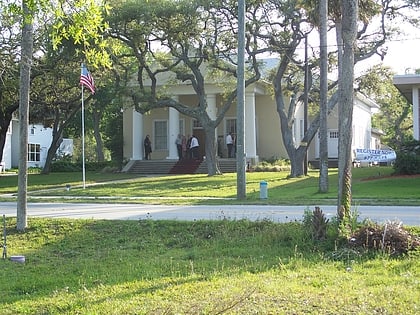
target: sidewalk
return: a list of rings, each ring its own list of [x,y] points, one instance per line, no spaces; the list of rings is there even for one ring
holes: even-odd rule
[[[274,222],[302,221],[306,209],[314,210],[303,205],[288,206],[274,205],[162,205],[134,204],[80,203],[39,203],[28,203],[27,214],[34,217],[92,219],[123,220],[184,220],[188,221],[203,220],[218,220],[222,219],[237,220],[245,219],[254,220],[270,220]],[[420,206],[399,207],[395,206],[358,206],[359,220],[369,219],[378,223],[385,223],[389,221],[397,221],[409,226],[420,226]],[[0,206],[0,215],[16,216],[16,202],[2,202]],[[336,205],[319,205],[328,218],[336,217]]]

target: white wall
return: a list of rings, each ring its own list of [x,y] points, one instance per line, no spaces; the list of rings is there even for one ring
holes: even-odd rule
[[[44,167],[48,151],[52,141],[52,128],[46,128],[40,124],[28,126],[28,144],[39,144],[40,148],[40,156],[39,161],[28,161],[28,167]],[[19,125],[18,121],[14,120],[11,123],[10,132],[7,137],[3,155],[4,155],[3,160],[5,164],[5,168],[9,169],[13,167],[18,167],[19,163],[20,140],[19,137]],[[63,142],[59,150],[60,154],[64,154],[71,155],[73,152],[73,139],[63,139]]]
[[[39,144],[41,149],[40,154],[40,161],[35,162],[33,161],[28,161],[28,167],[43,167],[45,163],[48,151],[52,141],[52,128],[45,128],[41,125],[31,125],[28,129],[28,144]]]
[[[353,149],[358,148],[370,148],[371,144],[371,109],[365,104],[356,98],[355,99],[355,105],[353,111],[353,136],[352,145]]]
[[[372,144],[372,130],[371,126],[372,106],[369,101],[356,96],[354,99],[352,132],[352,150],[359,148],[371,148]],[[338,106],[337,104],[328,118],[328,136],[332,132],[338,131]],[[328,156],[331,158],[338,158],[338,139],[331,139],[329,136]],[[315,158],[319,158],[319,138],[317,134],[312,142],[315,146]]]
[[[11,168],[12,161],[11,146],[12,128],[9,127],[8,131],[6,135],[5,145],[3,151],[3,155],[0,168],[0,171]]]

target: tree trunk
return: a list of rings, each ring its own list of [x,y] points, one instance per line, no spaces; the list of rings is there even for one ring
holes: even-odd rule
[[[303,165],[306,153],[306,151],[311,143],[319,128],[320,122],[319,114],[312,120],[309,128],[302,139],[301,145],[297,148],[295,146],[292,129],[293,127],[291,122],[294,117],[294,111],[289,110],[286,112],[284,104],[282,100],[278,100],[277,93],[276,95],[277,109],[280,119],[281,134],[283,142],[289,157],[291,164],[291,168],[290,177],[296,177],[304,175],[304,170]],[[332,111],[338,102],[338,93],[333,93],[328,101],[327,112],[327,116]]]
[[[78,106],[73,108],[72,112],[64,118],[61,117],[61,112],[58,108],[55,113],[55,117],[53,125],[52,137],[52,141],[47,153],[46,161],[42,170],[42,174],[49,174],[51,170],[51,164],[54,157],[62,142],[63,137],[63,133],[65,129],[68,124],[79,110],[81,108]]]
[[[328,88],[328,72],[327,30],[328,8],[328,0],[321,0],[320,3],[320,113],[319,142],[319,150],[320,154],[319,161],[319,192],[324,193],[328,192],[329,185],[328,180],[328,131],[327,122],[328,112],[327,108]]]
[[[58,132],[54,132],[52,142],[48,150],[46,159],[45,164],[42,171],[42,174],[49,174],[51,170],[51,166],[53,159],[63,140],[62,135],[62,130],[61,128]]]
[[[294,150],[293,154],[289,155],[290,159],[291,165],[290,177],[297,177],[304,176],[305,174],[305,169],[304,164],[307,150],[307,146],[302,146]]]
[[[27,0],[22,0],[23,19],[21,53],[20,83],[19,106],[20,146],[18,185],[17,216],[17,230],[23,232],[27,226],[27,166],[28,144],[29,107],[30,95],[30,76],[32,60],[33,46],[33,38],[32,13],[29,8],[29,4]]]
[[[215,128],[211,126],[207,127],[204,127],[205,137],[206,137],[205,146],[206,161],[208,170],[208,176],[220,175],[221,173],[218,163],[217,156],[216,157],[217,147],[217,143],[215,133]]]
[[[357,32],[358,2],[357,0],[342,1],[342,30],[343,50],[341,68],[339,71],[339,91],[340,95],[339,106],[339,179],[338,202],[338,216],[339,220],[344,221],[349,218],[350,214],[351,200],[352,197],[351,192],[352,169],[351,156],[352,132],[352,122],[354,98],[353,82],[354,80],[354,49]]]
[[[289,157],[291,165],[290,177],[297,177],[305,175],[304,163],[306,155],[307,149],[312,139],[313,138],[307,139],[308,133],[305,134],[304,138],[301,142],[307,145],[301,145],[296,148],[293,137],[292,126],[289,122],[293,119],[294,115],[294,111],[290,110],[290,106],[293,106],[293,100],[289,106],[289,109],[286,114],[284,103],[282,99],[279,101],[276,100],[277,104],[277,110],[279,114],[281,131],[283,142]],[[283,105],[279,105],[280,101]]]
[[[96,142],[96,148],[97,162],[101,162],[105,160],[104,156],[103,143],[102,138],[100,132],[100,121],[102,116],[101,112],[95,109],[93,109],[92,118],[93,116],[93,127],[94,135]]]

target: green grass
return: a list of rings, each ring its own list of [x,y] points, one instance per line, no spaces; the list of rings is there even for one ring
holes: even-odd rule
[[[81,200],[85,198],[93,199],[97,202],[104,202],[101,197],[112,196],[113,200],[106,200],[106,202],[187,203],[210,203],[214,204],[227,203],[238,203],[236,199],[236,189],[237,181],[235,172],[220,176],[192,175],[141,177],[130,174],[113,174],[87,173],[87,189],[82,188],[81,173],[53,173],[49,175],[30,174],[28,178],[29,201],[34,201],[35,197],[47,196],[63,201],[69,196]],[[240,203],[257,204],[302,204],[306,205],[321,204],[336,204],[338,178],[336,169],[329,169],[329,193],[318,193],[318,171],[313,170],[309,172],[308,176],[297,178],[288,178],[288,172],[252,172],[246,174],[247,199]],[[357,168],[353,170],[353,200],[355,204],[410,205],[420,205],[420,177],[390,177],[393,171],[391,167],[372,167],[370,168]],[[0,182],[0,194],[17,194],[17,176],[2,176]],[[263,180],[268,182],[268,200],[260,200],[259,196],[260,184]],[[69,183],[72,187],[69,192],[64,188]],[[229,200],[219,200],[224,198]]]
[[[14,218],[7,221],[9,255],[24,254],[27,262],[22,264],[0,259],[0,314],[418,314],[420,307],[419,291],[420,267],[420,252],[414,252],[402,258],[389,258],[386,253],[362,253],[346,250],[337,243],[334,229],[329,230],[329,241],[316,243],[310,240],[306,230],[301,224],[295,222],[280,224],[267,221],[252,222],[244,220],[232,221],[225,220],[189,222],[144,220],[136,221],[105,221],[58,219],[30,219],[27,233],[16,233]],[[420,228],[411,230],[420,236]]]
[[[8,255],[25,255],[26,263],[22,264],[0,259],[0,314],[250,314],[418,314],[420,309],[420,251],[412,252],[404,257],[390,258],[386,252],[364,252],[347,249],[338,238],[333,223],[328,230],[328,242],[313,242],[303,224],[298,222],[280,224],[268,221],[224,220],[186,222],[145,220],[131,221],[82,220],[29,218],[29,227],[25,233],[17,233],[15,218],[7,218]],[[212,203],[236,203],[236,174],[210,177],[205,175],[142,177],[125,174],[109,174],[87,173],[87,189],[81,188],[81,173],[54,173],[50,175],[29,175],[28,188],[31,201],[48,196],[58,201],[70,196],[80,199],[89,197],[96,202],[151,202],[152,199],[130,199],[134,197],[152,197],[155,202]],[[247,200],[240,203],[314,204],[319,201],[335,203],[337,193],[337,170],[330,170],[330,193],[318,194],[318,175],[314,170],[306,177],[288,179],[286,173],[247,173]],[[353,198],[361,203],[420,204],[419,177],[389,178],[392,168],[362,168],[353,171]],[[17,194],[17,176],[0,176],[0,194]],[[267,181],[269,198],[266,202],[259,199],[259,185],[262,180]],[[420,236],[420,228],[411,227],[410,232]],[[102,196],[118,196],[115,200],[102,200]],[[69,192],[65,188],[67,183],[73,187]],[[230,198],[224,200],[206,198]]]

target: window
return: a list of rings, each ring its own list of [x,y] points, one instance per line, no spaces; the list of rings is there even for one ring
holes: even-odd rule
[[[334,139],[338,139],[339,137],[339,132],[337,131],[330,131],[329,134],[329,138]]]
[[[180,119],[179,122],[179,132],[181,135],[185,135],[185,123],[184,119]]]
[[[28,144],[28,161],[33,162],[40,162],[40,144]]]
[[[193,122],[193,128],[202,128],[202,126],[200,122],[196,119],[194,119]]]
[[[166,120],[162,121],[160,120],[156,120],[158,121],[154,121],[154,137],[153,141],[154,145],[154,150],[167,150],[168,148],[168,133],[167,122]]]
[[[226,119],[226,134],[230,133],[235,134],[237,133],[236,123],[236,119]]]

